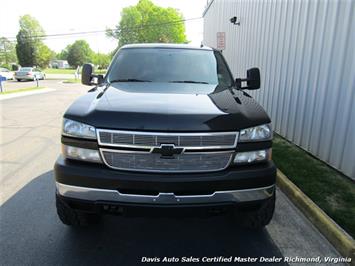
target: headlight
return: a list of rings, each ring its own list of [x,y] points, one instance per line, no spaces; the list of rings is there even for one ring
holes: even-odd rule
[[[272,138],[272,131],[271,124],[265,124],[263,125],[262,125],[245,129],[244,129],[240,131],[239,140],[241,142],[247,142],[260,141],[271,140]]]
[[[66,158],[85,161],[91,162],[102,163],[101,158],[98,150],[87,149],[83,148],[76,147],[64,145],[62,145],[62,151],[65,158]]]
[[[236,164],[245,164],[259,162],[271,160],[271,149],[267,149],[265,150],[252,151],[244,152],[239,152],[235,155],[234,162]]]
[[[82,123],[68,119],[64,118],[63,121],[63,132],[62,130],[63,135],[81,138],[96,139],[96,132],[95,127]]]

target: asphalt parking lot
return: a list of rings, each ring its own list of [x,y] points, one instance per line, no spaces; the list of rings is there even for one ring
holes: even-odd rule
[[[224,217],[212,217],[208,219],[201,219],[185,217],[180,219],[172,218],[124,218],[112,216],[104,217],[102,225],[81,229],[72,229],[61,224],[56,215],[54,200],[53,164],[60,151],[60,140],[61,118],[65,110],[73,100],[86,92],[90,88],[77,84],[63,84],[57,80],[47,80],[42,83],[56,91],[0,101],[1,107],[1,171],[0,184],[1,188],[0,227],[1,232],[0,257],[1,265],[138,265],[142,257],[187,256],[201,257],[205,256],[264,257],[311,257],[340,256],[324,237],[312,225],[287,198],[282,192],[278,191],[276,213],[271,223],[265,230],[256,232],[244,230]]]

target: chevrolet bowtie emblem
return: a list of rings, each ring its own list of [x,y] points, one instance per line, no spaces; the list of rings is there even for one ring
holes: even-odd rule
[[[177,155],[182,153],[184,149],[182,148],[176,148],[174,144],[161,144],[160,147],[157,147],[152,150],[152,153],[157,153],[161,154],[161,158],[171,159],[174,158],[174,155]]]

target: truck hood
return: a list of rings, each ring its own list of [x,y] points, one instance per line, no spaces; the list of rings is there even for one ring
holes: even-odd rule
[[[219,131],[234,131],[270,122],[269,118],[263,109],[253,98],[243,91],[231,90],[214,85],[204,84],[172,83],[150,83],[128,82],[126,83],[114,83],[107,88],[99,87],[76,100],[65,113],[64,117],[92,125],[98,128],[130,130],[178,132]]]

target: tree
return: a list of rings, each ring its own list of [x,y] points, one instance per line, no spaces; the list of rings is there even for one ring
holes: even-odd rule
[[[125,44],[134,43],[159,42],[169,43],[167,42],[176,43],[183,43],[187,42],[184,23],[182,22],[183,18],[182,14],[175,9],[171,8],[163,8],[155,5],[149,0],[140,0],[137,5],[124,8],[121,13],[121,20],[114,30],[107,30],[107,36],[119,39],[119,47]]]
[[[66,46],[61,52],[56,55],[56,58],[62,60],[68,60],[68,56],[69,50],[71,46],[70,44]]]
[[[41,38],[44,34],[44,31],[37,20],[29,15],[24,15],[19,19],[20,28],[19,32],[16,37],[17,38],[16,51],[18,59],[20,65],[25,66],[32,66],[36,65],[36,59],[39,55],[39,46],[41,43]]]
[[[39,43],[38,50],[38,54],[36,58],[36,65],[41,67],[44,68],[48,67],[50,60],[54,58],[55,56],[55,52],[49,49],[45,44],[41,43]]]
[[[77,41],[76,41],[69,47],[68,52],[67,60],[70,65],[75,67],[83,65],[85,63],[91,62],[93,60],[91,60],[93,56],[93,52],[90,47],[88,43],[84,40],[79,40]]]
[[[15,63],[17,62],[17,58],[15,46],[13,43],[6,38],[5,37],[1,37],[0,40],[0,66],[11,68],[10,65],[11,63]]]
[[[19,32],[16,37],[17,39],[16,49],[16,53],[18,58],[19,64],[23,66],[34,66],[47,67],[50,61],[54,56],[54,52],[52,51],[43,43],[42,38],[44,37],[45,33],[43,29],[37,20],[29,15],[24,15],[19,19],[20,28]]]
[[[31,66],[35,65],[35,53],[36,41],[32,40],[30,36],[23,30],[20,30],[17,36],[16,52],[18,59],[20,65],[25,66]]]
[[[110,63],[111,60],[111,56],[108,54],[99,53],[95,53],[93,56],[92,61],[99,69],[106,69]]]

